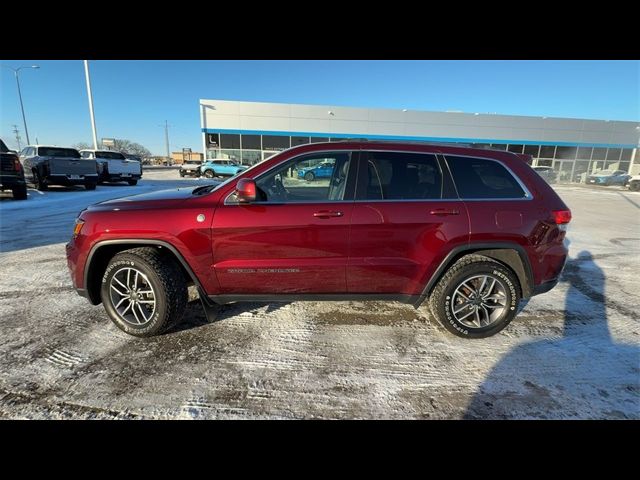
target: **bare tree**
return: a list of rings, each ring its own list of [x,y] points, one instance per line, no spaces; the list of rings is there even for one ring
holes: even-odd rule
[[[126,139],[115,139],[113,150],[128,154],[137,155],[143,158],[152,156],[151,152],[147,148],[140,144]],[[80,142],[72,146],[78,150],[87,149],[91,149],[94,147],[92,145],[84,142]]]

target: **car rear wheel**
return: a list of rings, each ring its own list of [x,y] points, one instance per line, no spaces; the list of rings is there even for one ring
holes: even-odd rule
[[[85,185],[85,189],[88,190],[95,190],[97,184],[95,183],[88,183],[86,184]]]
[[[132,179],[127,181],[130,186],[133,186],[137,185],[137,181],[138,182],[136,179]]]
[[[18,186],[13,188],[12,191],[14,200],[26,200],[27,198],[27,189],[26,185],[21,185],[23,186]]]
[[[304,179],[309,182],[315,181],[314,180],[315,178],[315,174],[312,172],[308,172],[304,175]]]
[[[209,169],[211,170],[207,170],[204,172],[204,176],[207,178],[213,178],[215,177],[215,173],[214,170],[213,170]]]
[[[48,190],[48,184],[45,180],[40,177],[39,173],[35,170],[33,172],[33,180],[35,188],[39,191],[44,191]]]
[[[164,332],[177,324],[183,316],[188,297],[187,286],[181,271],[174,259],[167,255],[162,255],[157,248],[143,247],[128,250],[118,253],[110,260],[102,279],[101,298],[107,313],[116,326],[127,333],[139,337],[150,337]]]
[[[484,338],[494,335],[506,327],[516,315],[520,297],[520,287],[517,277],[509,268],[490,258],[479,255],[466,255],[457,261],[445,274],[436,285],[429,298],[429,305],[432,313],[447,330],[462,338]]]
[[[179,172],[180,177],[184,177],[185,175],[186,174],[182,171]]]

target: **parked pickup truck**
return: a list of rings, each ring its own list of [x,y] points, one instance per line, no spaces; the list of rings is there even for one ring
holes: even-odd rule
[[[23,168],[19,160],[18,154],[8,148],[4,142],[0,138],[0,190],[12,190],[14,200],[27,200],[27,190]]]
[[[95,190],[98,180],[97,162],[82,159],[77,149],[53,146],[33,145],[26,147],[21,151],[20,158],[28,181],[34,184],[35,188],[41,191],[47,190],[49,185],[84,185],[87,190]]]
[[[136,185],[138,181],[142,176],[142,167],[140,161],[129,159],[123,154],[119,152],[106,150],[81,150],[80,153],[84,159],[94,159],[98,162],[99,179],[99,183],[106,182],[116,182],[125,181],[130,185]]]

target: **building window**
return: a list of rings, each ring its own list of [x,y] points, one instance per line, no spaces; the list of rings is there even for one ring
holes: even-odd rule
[[[593,149],[593,154],[592,158],[595,160],[604,160],[606,157],[606,153],[607,149],[605,148],[599,148],[599,147]]]
[[[252,135],[242,134],[242,149],[253,150],[262,150],[261,139],[261,135]]]
[[[524,148],[524,153],[530,155],[535,158],[536,158],[540,155],[538,155],[539,151],[539,146],[537,145],[525,145]]]
[[[267,150],[276,151],[282,150],[290,148],[290,137],[288,136],[267,135],[263,135],[263,150]]]
[[[591,147],[579,147],[577,153],[577,158],[580,159],[586,160],[590,160],[593,148]]]
[[[250,166],[261,161],[262,157],[262,152],[259,150],[248,150],[242,149],[242,156],[241,160],[243,165],[248,165]]]
[[[556,146],[550,146],[542,145],[540,148],[539,158],[548,158],[552,159],[554,158],[555,150]]]
[[[620,159],[621,149],[619,148],[609,148],[607,152],[606,160],[611,161],[617,161]]]
[[[505,150],[507,149],[507,145],[505,144],[491,144],[492,149],[499,150]]]
[[[508,151],[515,153],[523,153],[523,145],[513,144],[509,144],[508,149]]]
[[[292,136],[291,139],[291,144],[292,148],[294,146],[306,144],[310,143],[310,137],[306,136]]]
[[[236,134],[220,134],[220,143],[221,141],[220,147],[224,149],[240,149],[240,135]]]
[[[556,150],[556,154],[555,158],[559,159],[563,159],[572,160],[576,158],[577,152],[577,147],[572,147],[558,146]]]
[[[310,142],[311,143],[315,143],[328,142],[330,138],[326,137],[311,137]]]
[[[223,149],[219,150],[219,156],[216,158],[226,159],[234,161],[238,163],[241,163],[241,151],[238,149]]]
[[[620,160],[623,161],[630,161],[632,157],[633,149],[623,149],[622,152]]]

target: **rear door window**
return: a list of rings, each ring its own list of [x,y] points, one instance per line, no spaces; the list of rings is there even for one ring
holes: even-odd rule
[[[443,188],[443,176],[435,155],[429,154],[394,152],[368,152],[366,174],[365,188],[358,191],[358,199],[369,200],[412,200],[441,199]]]
[[[498,161],[471,157],[464,157],[447,155],[446,159],[459,195],[463,199],[518,199],[527,198],[526,192],[513,175]]]

